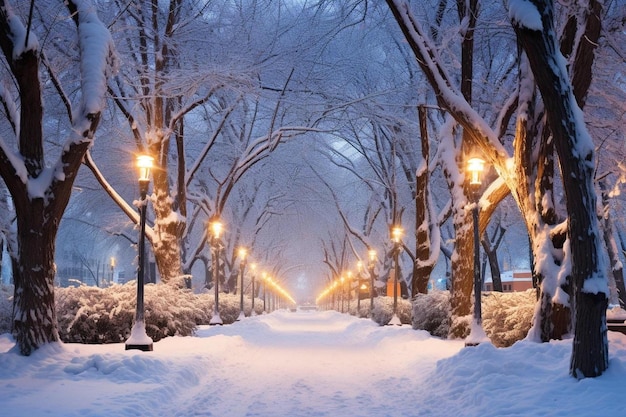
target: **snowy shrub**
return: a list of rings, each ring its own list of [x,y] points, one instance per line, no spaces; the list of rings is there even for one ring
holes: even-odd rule
[[[387,297],[379,296],[374,299],[374,307],[371,319],[380,325],[387,325],[393,317],[393,305],[394,301],[393,297]],[[398,297],[397,302],[397,314],[402,324],[411,324],[411,302]]]
[[[350,314],[359,318],[365,318],[369,317],[370,313],[370,299],[366,298],[361,300],[360,305],[355,301],[350,302],[349,314]]]
[[[235,294],[219,293],[219,310],[221,319],[224,324],[231,324],[236,321],[240,314],[240,295]],[[206,312],[206,316],[202,321],[196,324],[203,325],[208,325],[211,319],[214,307],[214,291],[207,291],[196,295],[198,304]],[[244,314],[249,317],[251,313],[251,299],[244,297]],[[255,311],[258,316],[263,313],[263,300],[257,298],[255,301]]]
[[[536,301],[535,290],[528,290],[524,292],[501,293],[497,292],[483,292],[482,297],[482,322],[485,332],[495,346],[500,347],[510,346],[517,341],[525,338],[530,329]],[[450,324],[450,293],[446,291],[435,291],[428,294],[419,294],[413,301],[413,328],[424,330],[435,336],[447,338]],[[469,330],[473,316],[472,314],[456,318],[457,324],[461,324]]]
[[[60,338],[65,342],[94,343],[121,343],[129,337],[132,326],[136,307],[136,285],[132,282],[124,285],[114,285],[105,289],[87,286],[81,286],[74,288],[55,288],[55,294]],[[192,334],[197,323],[206,320],[206,313],[198,308],[195,297],[191,292],[177,289],[171,286],[148,284],[145,288],[144,299],[146,332],[155,342],[167,336],[176,335],[187,336]]]
[[[13,286],[0,285],[0,334],[6,333],[10,333],[12,329],[12,313],[13,295],[14,291]]]
[[[505,347],[510,346],[517,341],[525,338],[531,326],[536,300],[536,292],[533,288],[522,292],[513,292],[507,293],[489,292],[483,294],[482,303],[482,308],[483,328],[495,346],[500,347]]]
[[[414,329],[424,330],[428,331],[431,335],[447,339],[450,326],[450,295],[449,291],[434,291],[428,294],[418,294],[413,301],[413,314],[412,325]]]

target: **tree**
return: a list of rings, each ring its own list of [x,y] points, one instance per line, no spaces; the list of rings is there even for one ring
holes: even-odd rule
[[[464,139],[480,149],[483,156],[491,162],[500,176],[481,197],[495,206],[510,190],[522,213],[531,239],[537,273],[544,277],[540,303],[541,309],[536,318],[535,329],[546,339],[556,330],[552,307],[553,297],[562,304],[566,298],[557,298],[559,290],[566,296],[569,286],[570,264],[574,291],[571,293],[576,314],[574,341],[575,346],[570,371],[575,377],[600,375],[606,367],[606,328],[603,323],[606,306],[606,280],[595,214],[595,194],[592,181],[593,148],[585,131],[574,127],[583,125],[581,114],[572,101],[574,94],[585,95],[587,89],[578,87],[572,92],[567,72],[557,62],[558,46],[554,37],[552,6],[550,2],[533,2],[540,10],[532,21],[516,19],[521,3],[511,2],[514,30],[527,55],[520,55],[519,86],[515,100],[508,101],[518,108],[517,127],[513,142],[515,163],[512,167],[507,165],[508,153],[499,141],[498,136],[461,96],[454,86],[426,35],[404,2],[388,0],[387,4],[392,11],[438,99],[440,107],[445,108],[469,134]],[[589,56],[597,36],[589,22],[598,18],[593,1],[585,19],[578,19],[577,24],[587,30],[576,32],[579,37],[583,34],[589,42],[576,43],[583,46],[572,53],[573,85],[581,86],[576,79],[591,62],[581,59]],[[554,173],[551,146],[554,142],[559,159],[564,187],[567,191],[567,222],[559,223],[552,196]],[[497,121],[501,127],[505,126],[510,109],[506,105]],[[537,81],[544,103],[537,103],[533,80]],[[547,126],[538,123],[545,110]],[[561,265],[559,277],[552,272],[555,265]],[[585,345],[587,355],[580,349],[580,345]],[[584,245],[571,239],[585,240]],[[564,256],[556,255],[562,247]],[[547,69],[548,64],[554,64],[554,68]],[[553,135],[555,142],[547,140]],[[567,329],[559,329],[561,335]],[[548,97],[556,91],[558,95]],[[483,216],[483,223],[489,216]],[[580,317],[583,312],[589,316]]]
[[[10,193],[14,204],[17,226],[17,252],[13,252],[15,290],[13,322],[17,345],[21,354],[28,355],[44,344],[59,340],[54,300],[54,284],[55,270],[54,259],[56,235],[62,216],[70,198],[73,184],[84,155],[92,145],[103,107],[106,78],[116,62],[111,39],[108,31],[93,11],[89,1],[66,1],[69,15],[56,21],[64,23],[60,41],[77,44],[81,83],[78,89],[77,108],[73,111],[70,99],[62,89],[63,74],[56,74],[48,64],[30,25],[25,26],[6,0],[0,5],[0,44],[15,90],[2,89],[1,94],[7,117],[16,139],[17,150],[12,150],[6,140],[0,140],[0,174]],[[39,74],[45,62],[49,79],[55,86],[67,106],[69,122],[68,138],[62,146],[58,156],[49,166],[46,162],[46,141],[55,142],[53,137],[44,135],[44,117],[42,95],[44,83]],[[75,25],[74,36],[70,35],[68,24]],[[18,94],[19,102],[13,98],[12,93]]]
[[[588,89],[584,86],[580,87],[578,83],[590,82],[591,76],[574,72],[574,81],[570,83],[566,68],[562,65],[554,28],[554,10],[551,0],[533,0],[537,13],[532,20],[519,19],[515,9],[519,4],[512,3],[513,27],[527,56],[545,105],[548,122],[551,130],[562,173],[568,215],[567,232],[570,247],[565,249],[571,253],[571,281],[575,322],[573,348],[569,372],[576,378],[600,376],[608,367],[608,343],[606,325],[606,310],[608,305],[607,270],[603,259],[604,253],[596,211],[596,196],[593,182],[595,165],[594,145],[584,125],[583,117],[575,98],[577,88]],[[592,1],[590,5],[588,24],[599,25],[599,12],[600,4]],[[599,28],[586,26],[586,33],[599,32]],[[588,39],[592,42],[598,35],[590,35]],[[587,65],[575,69],[589,70]]]

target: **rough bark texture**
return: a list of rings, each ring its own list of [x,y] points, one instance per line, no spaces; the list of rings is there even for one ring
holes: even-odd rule
[[[527,55],[539,89],[543,98],[562,172],[568,216],[568,233],[572,262],[571,276],[574,297],[573,306],[575,313],[574,340],[569,373],[578,378],[600,376],[608,366],[608,345],[606,323],[607,294],[600,291],[596,293],[583,287],[591,280],[606,280],[605,271],[599,271],[601,247],[597,218],[595,214],[596,198],[593,185],[594,155],[590,144],[580,145],[587,140],[576,124],[580,116],[567,75],[560,64],[553,22],[553,6],[550,0],[532,0],[542,16],[543,31],[534,31],[514,24],[514,29]]]
[[[429,214],[430,209],[429,206],[429,140],[426,122],[426,109],[420,106],[418,110],[419,114],[422,160],[423,158],[423,165],[416,175],[416,258],[413,267],[413,274],[411,290],[411,297],[415,297],[419,293],[426,294],[431,273],[435,265],[430,260],[431,255],[430,246],[430,232],[429,234],[431,220]]]
[[[0,45],[15,81],[20,101],[20,130],[16,132],[19,145],[18,157],[9,158],[4,148],[0,148],[0,173],[14,201],[17,226],[17,259],[12,259],[15,287],[13,324],[16,341],[21,354],[28,355],[44,344],[59,340],[55,313],[54,290],[55,266],[54,261],[55,241],[60,221],[69,200],[74,181],[82,160],[93,140],[93,136],[100,119],[100,111],[89,113],[84,108],[74,116],[73,124],[72,141],[64,147],[57,165],[59,171],[46,184],[44,166],[43,107],[39,75],[40,57],[39,51],[26,48],[16,55],[14,51],[12,27],[8,21],[12,18],[6,1],[0,5]],[[78,26],[81,20],[78,16],[81,11],[70,1],[65,3]],[[18,172],[19,158],[23,159],[25,172]],[[46,186],[40,196],[32,192],[42,185]],[[40,183],[32,189],[27,185],[35,180]],[[107,45],[103,45],[103,52],[108,53]]]

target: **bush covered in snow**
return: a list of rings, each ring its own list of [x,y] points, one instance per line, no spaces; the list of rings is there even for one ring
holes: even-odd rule
[[[431,335],[443,338],[447,338],[450,326],[450,294],[446,291],[434,291],[427,294],[418,294],[413,301],[413,310],[412,325],[414,329],[427,330]]]
[[[136,305],[136,285],[132,282],[124,285],[115,285],[105,288],[86,286],[55,289],[55,295],[60,337],[64,342],[95,343],[117,343],[125,341],[130,336]],[[197,324],[207,320],[207,313],[197,306],[194,294],[189,291],[175,289],[171,286],[148,284],[145,288],[144,299],[146,332],[155,342],[167,336],[175,335],[190,336]]]
[[[374,299],[374,307],[371,319],[380,325],[387,325],[393,317],[393,309],[394,297],[381,296]],[[402,324],[411,324],[411,301],[398,297],[397,302],[397,314]],[[369,309],[369,303],[367,307]]]
[[[136,286],[133,281],[124,285],[116,285],[106,288],[101,288],[83,285],[78,287],[55,288],[56,311],[60,337],[62,341],[70,343],[120,343],[126,341],[130,334],[134,319],[136,304]],[[174,335],[191,336],[197,326],[209,324],[212,315],[214,303],[214,294],[210,291],[196,295],[190,291],[177,289],[169,285],[161,285],[147,284],[144,288],[144,312],[147,334],[156,342],[165,337]],[[0,286],[0,333],[11,333],[11,325],[13,294],[13,286]],[[221,293],[220,298],[220,315],[225,325],[233,323],[240,315],[240,295]],[[248,317],[252,312],[252,303],[250,297],[244,297],[244,312]],[[255,312],[259,315],[263,313],[263,300],[256,298],[255,303]]]
[[[517,341],[525,338],[531,326],[536,299],[534,289],[523,292],[500,293],[496,292],[486,292],[482,294],[482,322],[485,332],[495,346],[500,347],[510,346]],[[432,335],[440,337],[447,337],[450,319],[450,293],[446,291],[435,291],[428,294],[420,294],[413,301],[413,328],[429,331]]]
[[[136,285],[132,282],[124,285],[114,285],[105,289],[88,286],[55,289],[55,296],[60,337],[65,342],[92,343],[123,343],[130,335],[136,307]],[[176,335],[188,336],[192,334],[196,326],[209,324],[213,311],[214,295],[211,290],[197,295],[189,291],[176,289],[171,286],[150,284],[145,286],[144,295],[146,331],[155,342],[167,336]],[[523,292],[503,293],[491,292],[483,293],[482,306],[483,328],[495,346],[504,347],[524,338],[530,328],[535,305],[535,290]],[[411,324],[414,329],[426,330],[432,335],[445,338],[448,333],[450,317],[450,294],[446,291],[435,291],[425,295],[420,294],[411,302],[398,297],[397,313],[402,323]],[[13,287],[0,286],[0,333],[11,332]],[[221,293],[220,298],[220,315],[224,324],[234,323],[240,312],[240,295]],[[382,326],[388,324],[393,314],[393,297],[376,297],[371,319]],[[349,306],[350,314],[360,317],[369,317],[370,300],[361,300],[359,313],[354,299]],[[247,317],[252,313],[250,297],[244,297],[244,311]],[[255,303],[255,314],[263,314],[263,300],[256,298]]]
[[[0,285],[0,334],[7,333],[11,332],[12,327],[11,324],[12,310],[13,296],[14,290],[12,286]]]
[[[495,346],[502,347],[510,346],[517,341],[525,338],[531,326],[536,302],[536,290],[530,289],[523,292],[514,292],[506,293],[492,292],[484,293],[482,299],[482,308],[483,328]]]
[[[240,295],[233,294],[219,293],[219,310],[221,319],[224,324],[230,324],[236,321],[240,313]],[[197,323],[199,325],[208,325],[211,319],[214,308],[214,294],[211,290],[203,293],[194,295],[197,299],[198,306],[208,314],[202,321]],[[244,314],[250,317],[252,310],[251,299],[244,296]],[[262,314],[263,310],[263,301],[255,298],[255,310],[256,314]]]

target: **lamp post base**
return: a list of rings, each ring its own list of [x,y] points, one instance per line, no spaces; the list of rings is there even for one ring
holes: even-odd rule
[[[474,318],[470,332],[468,336],[465,340],[465,347],[472,347],[477,346],[482,343],[489,343],[491,342],[484,330],[481,323],[475,318]]]
[[[153,351],[153,344],[151,343],[149,344],[126,344],[125,346],[125,350],[140,350],[145,352],[149,351]]]
[[[213,315],[209,323],[209,325],[223,325],[223,322],[219,314],[219,313]]]
[[[393,316],[387,325],[395,325],[400,326],[402,325],[401,321],[397,315],[398,314],[394,314]]]
[[[237,321],[241,321],[246,318],[244,311],[241,311],[237,319],[235,320]]]

